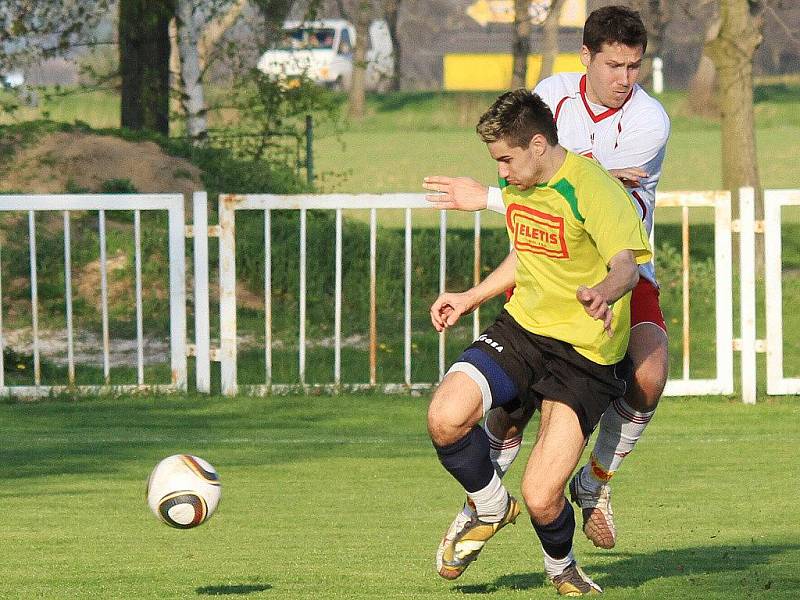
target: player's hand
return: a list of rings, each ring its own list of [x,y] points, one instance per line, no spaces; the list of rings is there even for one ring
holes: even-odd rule
[[[613,313],[606,299],[597,290],[582,285],[577,288],[576,295],[577,299],[583,306],[586,312],[594,319],[603,321],[604,328],[610,338],[613,334],[612,323]]]
[[[472,178],[465,177],[429,176],[424,178],[422,187],[427,190],[440,193],[426,195],[426,199],[439,209],[452,209],[464,211],[474,211],[486,209],[488,199],[488,188]]]
[[[455,293],[446,292],[441,294],[432,305],[430,309],[430,315],[432,323],[437,332],[441,332],[455,324],[462,315],[468,314],[474,310],[477,305],[471,295],[467,292]]]
[[[610,174],[621,181],[624,186],[628,188],[635,188],[641,186],[641,180],[650,176],[647,172],[637,167],[630,167],[628,168],[608,170]]]

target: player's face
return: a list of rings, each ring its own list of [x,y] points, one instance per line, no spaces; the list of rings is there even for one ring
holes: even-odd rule
[[[505,140],[501,139],[487,144],[490,154],[497,164],[499,176],[507,181],[509,185],[514,185],[523,191],[539,183],[537,176],[540,159],[535,151],[536,147],[532,142],[527,148],[516,146],[510,146]]]
[[[587,95],[590,101],[611,108],[619,108],[625,101],[638,78],[642,62],[643,50],[641,46],[632,47],[619,43],[603,43],[600,51],[592,56],[588,48],[584,45],[581,51],[581,61],[586,66],[587,88]]]

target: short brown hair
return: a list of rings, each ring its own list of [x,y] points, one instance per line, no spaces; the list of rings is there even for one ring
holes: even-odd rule
[[[587,47],[592,55],[600,52],[604,43],[619,43],[632,48],[641,47],[644,53],[647,46],[647,31],[638,11],[622,6],[607,6],[593,11],[586,20],[583,32],[583,45]]]
[[[542,134],[550,145],[558,145],[558,135],[551,110],[543,100],[536,94],[524,88],[514,90],[503,93],[481,117],[476,128],[477,133],[486,144],[504,139],[510,146],[527,148],[534,135]]]

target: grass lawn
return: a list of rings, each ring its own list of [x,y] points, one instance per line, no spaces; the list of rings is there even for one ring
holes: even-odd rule
[[[473,597],[507,600],[557,597],[543,579],[539,547],[526,517],[501,532],[462,578],[452,584],[439,579],[432,566],[437,541],[462,499],[457,486],[438,464],[425,430],[426,398],[365,396],[267,398],[135,397],[0,404],[2,446],[0,514],[4,515],[4,579],[1,596],[8,599],[129,598],[200,598],[217,595],[272,599],[439,599]],[[724,399],[668,400],[614,482],[614,503],[620,534],[614,551],[596,550],[578,531],[575,552],[610,598],[795,598],[800,585],[800,532],[793,497],[800,405],[780,398],[751,407]],[[224,495],[217,514],[201,528],[188,531],[171,530],[151,516],[144,500],[145,478],[160,457],[187,451],[208,459],[220,471]],[[517,494],[521,469],[518,464],[508,476],[508,487]],[[527,436],[523,456],[528,454],[533,435]]]

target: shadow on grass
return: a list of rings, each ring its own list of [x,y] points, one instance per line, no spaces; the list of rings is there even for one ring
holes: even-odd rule
[[[788,571],[786,586],[772,578],[752,572],[755,567],[765,566],[782,554],[800,551],[800,544],[771,545],[731,545],[707,546],[658,551],[642,554],[609,553],[620,559],[607,565],[594,567],[590,561],[584,564],[588,574],[602,587],[610,589],[638,588],[652,580],[673,577],[685,577],[694,584],[694,577],[725,574],[732,578],[738,572],[737,582],[743,592],[748,587],[754,594],[756,589],[778,591],[786,589],[795,584],[787,579],[793,575]],[[517,575],[504,575],[491,582],[482,584],[454,586],[454,590],[467,594],[491,594],[503,590],[526,590],[547,586],[547,581],[543,573],[521,573]],[[719,579],[720,586],[730,585],[731,581]]]
[[[212,585],[200,587],[196,589],[196,594],[201,595],[215,596],[222,595],[245,595],[273,589],[270,584],[229,584],[227,585]]]

